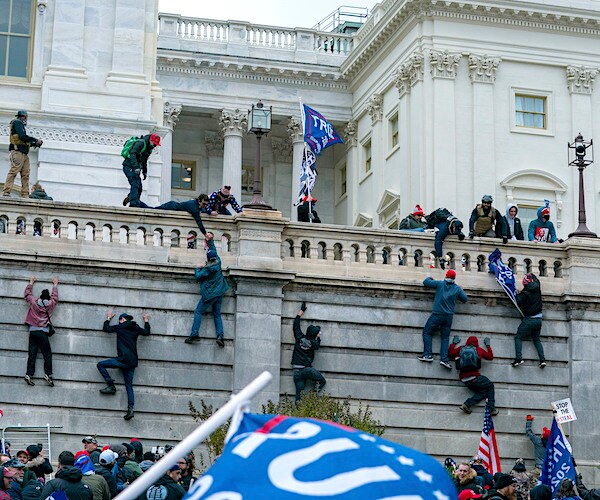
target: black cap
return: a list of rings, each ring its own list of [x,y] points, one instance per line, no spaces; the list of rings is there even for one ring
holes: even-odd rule
[[[24,116],[28,116],[28,112],[25,110],[18,110],[16,115],[14,116],[20,117]]]

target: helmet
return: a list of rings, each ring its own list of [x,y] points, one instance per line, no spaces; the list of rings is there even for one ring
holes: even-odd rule
[[[482,202],[487,203],[492,203],[493,201],[493,199],[491,195],[487,195],[487,194],[482,197]]]
[[[28,116],[28,112],[25,110],[18,110],[16,115],[14,116],[18,117],[21,117]]]
[[[156,134],[151,134],[149,138],[150,142],[154,145],[156,146],[160,146],[160,136]]]

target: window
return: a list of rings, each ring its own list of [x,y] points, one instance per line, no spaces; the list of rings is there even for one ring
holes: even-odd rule
[[[340,169],[340,196],[343,196],[347,191],[347,166],[344,164]]]
[[[34,2],[30,0],[0,0],[0,77],[28,78],[30,69],[32,41]]]
[[[538,206],[532,205],[521,204],[517,203],[518,207],[518,213],[517,215],[521,221],[521,224],[524,232],[525,240],[529,239],[528,238],[527,233],[528,231],[529,223],[533,220],[537,219],[537,211],[540,206],[544,206],[543,200]]]
[[[242,184],[241,188],[242,194],[252,194],[254,185],[254,166],[242,166]]]
[[[390,143],[392,148],[396,147],[398,144],[398,115],[397,113],[389,120],[390,128],[391,141]]]
[[[524,127],[540,129],[547,129],[546,108],[546,97],[540,96],[525,95],[521,94],[515,94],[515,123],[517,127]]]
[[[371,171],[371,166],[372,168],[371,161],[372,161],[371,140],[369,140],[364,144],[363,148],[364,152],[364,172],[367,173]]]
[[[172,189],[193,190],[195,185],[196,162],[172,160],[172,170],[171,187]]]

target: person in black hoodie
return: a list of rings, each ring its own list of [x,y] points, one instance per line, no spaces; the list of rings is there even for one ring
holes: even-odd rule
[[[143,446],[140,440],[136,438],[131,438],[130,441],[130,445],[134,448],[135,454],[134,459],[137,464],[141,463],[143,459],[144,452],[143,450]]]
[[[481,456],[475,455],[471,460],[471,467],[476,473],[478,477],[482,478],[485,487],[488,489],[492,487],[494,483],[492,473],[491,475],[483,464],[483,460]]]
[[[95,473],[103,477],[106,481],[108,485],[111,498],[117,497],[118,491],[117,482],[115,477],[112,473],[115,461],[119,455],[108,448],[101,453],[97,463],[93,463],[94,467]]]
[[[311,366],[314,359],[315,351],[319,349],[321,341],[321,327],[314,325],[309,325],[305,336],[300,327],[300,319],[307,307],[305,302],[302,302],[301,308],[294,320],[293,325],[293,330],[295,338],[295,344],[292,357],[293,377],[296,389],[295,399],[296,403],[301,399],[302,390],[305,388],[306,380],[313,380],[320,390],[325,386],[326,381],[322,374]]]
[[[29,458],[28,462],[24,466],[34,472],[35,475],[40,478],[44,478],[46,474],[50,474],[53,472],[53,468],[48,459],[44,457],[43,450],[40,445],[34,444],[28,446],[26,450],[28,454]]]
[[[159,498],[163,500],[180,500],[186,494],[186,490],[179,484],[176,482],[180,480],[181,472],[179,465],[176,464],[156,481],[147,491],[138,498],[138,500],[144,500],[152,498]]]
[[[56,474],[56,478],[46,483],[42,491],[41,498],[45,499],[49,496],[58,491],[63,491],[69,500],[93,500],[93,495],[91,489],[82,482],[83,473],[78,468],[74,467],[74,455],[69,451],[62,451],[58,458],[58,470]]]
[[[113,381],[106,368],[117,368],[122,371],[128,399],[128,409],[123,419],[128,420],[134,418],[134,401],[133,380],[135,369],[138,365],[137,344],[137,339],[139,335],[150,336],[149,314],[143,314],[144,324],[144,329],[135,323],[132,316],[124,313],[119,316],[119,324],[111,326],[110,321],[115,315],[112,311],[108,311],[106,320],[103,327],[104,332],[117,334],[117,357],[103,360],[97,363],[97,367],[103,377],[108,384],[106,388],[100,390],[101,394],[113,395],[117,392]]]
[[[123,206],[128,204],[132,207],[140,207],[140,198],[142,191],[142,180],[139,175],[142,174],[145,181],[147,177],[147,162],[150,155],[155,147],[160,145],[160,136],[156,134],[147,134],[138,139],[131,148],[127,156],[122,163],[124,172],[130,185],[130,192],[123,201]]]
[[[524,316],[518,328],[515,338],[515,359],[512,363],[513,368],[523,364],[522,353],[522,339],[531,338],[537,351],[539,358],[539,367],[543,369],[546,365],[543,347],[540,339],[540,335],[542,324],[542,302],[540,282],[534,274],[529,273],[524,276],[522,283],[524,287],[523,290],[517,292],[516,298],[517,304]]]

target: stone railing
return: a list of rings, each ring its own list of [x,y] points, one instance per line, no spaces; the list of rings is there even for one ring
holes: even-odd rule
[[[328,53],[345,56],[349,54],[353,47],[353,36],[334,33],[316,33],[315,40],[315,51],[322,53]]]
[[[178,18],[175,22],[176,36],[186,39],[203,40],[218,42],[227,42],[228,38],[228,25],[226,22],[210,20],[190,18]]]

